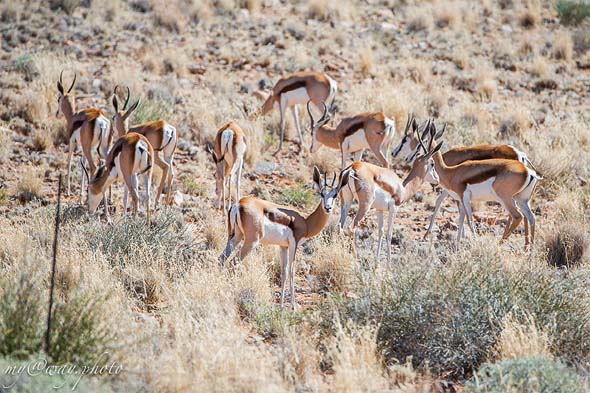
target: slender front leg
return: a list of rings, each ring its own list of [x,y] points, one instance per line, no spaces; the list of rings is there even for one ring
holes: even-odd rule
[[[292,242],[289,248],[290,270],[290,282],[291,304],[292,308],[294,311],[296,305],[295,296],[294,279],[295,269],[294,271],[295,263],[295,258],[297,246],[296,242]]]
[[[423,238],[425,240],[431,232],[433,228],[435,221],[435,219],[437,215],[441,205],[445,198],[447,197],[448,193],[444,188],[442,192],[439,196],[436,201],[434,211],[431,217],[429,225],[427,230]]]
[[[300,149],[304,148],[303,147],[303,139],[302,132],[299,119],[298,109],[297,105],[295,105],[291,107],[291,109],[295,124],[300,142]]]
[[[128,210],[128,193],[129,195],[128,186],[126,185],[124,185],[123,205],[124,209],[123,215],[126,215]]]
[[[145,205],[146,211],[146,215],[148,226],[150,223],[150,218],[151,220],[150,211],[150,204],[151,184],[152,172],[153,171],[149,170],[143,175],[144,177],[144,184],[146,192]],[[160,195],[159,193],[156,199],[158,199]]]
[[[391,266],[391,239],[392,235],[393,223],[396,213],[396,208],[395,204],[391,203],[389,206],[389,212],[387,232],[386,236],[387,248],[387,261],[388,267],[390,270]]]
[[[281,95],[280,106],[280,114],[281,118],[280,123],[281,134],[279,146],[278,150],[274,153],[273,152],[273,156],[275,156],[282,150],[285,131],[286,123],[286,104],[284,100]]]
[[[166,161],[169,167],[168,171],[167,182],[167,186],[166,203],[169,205],[173,204],[172,203],[172,198],[171,193],[173,180],[175,175],[173,167],[173,159],[174,153],[172,153],[168,159]]]
[[[288,247],[280,247],[281,272],[281,293],[280,304],[282,308],[284,304],[286,282],[288,270]]]
[[[458,201],[456,201],[457,206],[459,210],[460,214],[459,220],[458,227],[457,246],[458,245],[463,235],[464,225],[465,215],[465,211],[462,203]]]
[[[243,168],[243,158],[240,158],[239,163],[237,174],[236,185],[236,202],[239,202],[240,198],[240,194],[241,180]]]
[[[75,149],[76,145],[74,137],[71,137],[69,143],[68,157],[67,168],[67,188],[66,195],[70,197],[71,191],[71,164],[73,153]]]
[[[87,171],[86,162],[86,158],[82,155],[81,162],[82,170],[81,179],[81,183],[79,196],[80,204],[83,204],[83,195],[85,186],[85,182],[86,178],[85,174]],[[90,179],[87,180],[90,182]]]
[[[473,219],[473,215],[471,205],[471,192],[467,191],[463,193],[463,205],[467,216],[467,220],[470,228],[473,234],[475,235],[477,234],[474,227]]]
[[[378,239],[377,246],[376,261],[377,265],[379,265],[379,261],[382,242],[383,228],[384,219],[383,212],[379,210],[377,211],[378,227]]]

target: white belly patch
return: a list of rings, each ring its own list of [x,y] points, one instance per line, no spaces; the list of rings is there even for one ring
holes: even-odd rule
[[[307,104],[310,99],[308,94],[306,88],[302,87],[297,89],[286,92],[281,94],[281,100],[284,100],[286,102],[287,106]]]
[[[345,139],[343,145],[349,153],[353,153],[363,149],[369,148],[365,135],[365,131],[361,129]]]
[[[382,211],[388,211],[390,204],[394,201],[390,194],[377,185],[375,188],[375,198],[373,203],[372,208]]]
[[[272,244],[287,247],[289,246],[290,240],[293,236],[293,234],[290,228],[284,225],[279,224],[272,221],[265,217],[264,220],[264,235],[261,240],[261,243],[266,244]]]

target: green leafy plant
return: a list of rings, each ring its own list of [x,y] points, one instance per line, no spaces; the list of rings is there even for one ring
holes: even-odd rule
[[[581,23],[586,18],[590,17],[590,3],[586,1],[578,0],[561,0],[557,2],[557,11],[560,17],[561,23],[568,25],[577,25]]]

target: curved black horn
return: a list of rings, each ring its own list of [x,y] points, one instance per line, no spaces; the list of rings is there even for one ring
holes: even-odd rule
[[[127,97],[125,102],[123,106],[123,110],[125,110],[128,104],[130,97],[130,90],[128,86],[126,87],[127,91]]]
[[[314,121],[313,116],[311,112],[310,107],[311,100],[309,100],[306,105],[309,116],[310,116],[312,130],[314,127]]]
[[[71,85],[68,90],[67,93],[70,93],[74,86],[76,81],[77,76],[75,72],[74,78]]]
[[[63,70],[64,72],[63,68],[60,73],[59,83],[60,82],[63,86]]]
[[[91,180],[92,179],[90,179],[88,171],[84,163],[83,158],[81,158],[80,161],[82,167],[85,174],[86,178],[88,182],[89,184]]]
[[[335,187],[334,186],[336,180],[337,174],[335,170],[334,169],[334,174],[333,179],[331,185],[331,187]]]
[[[420,146],[421,146],[425,153],[426,155],[428,152],[428,151],[425,146],[423,142],[422,138],[419,131],[417,134]],[[430,124],[430,120],[429,118],[425,129],[429,129],[428,128]]]

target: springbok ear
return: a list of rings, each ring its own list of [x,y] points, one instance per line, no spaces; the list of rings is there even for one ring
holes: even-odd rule
[[[59,92],[63,95],[64,95],[64,90],[62,85],[58,80],[57,82],[57,88]]]
[[[118,115],[118,103],[117,96],[115,95],[113,95],[112,102],[113,105],[115,110],[117,113]]]
[[[318,189],[321,189],[321,177],[319,169],[318,170],[317,166],[314,166],[313,173],[313,179],[314,183],[318,186]]]
[[[443,126],[442,130],[437,133],[436,134],[434,137],[436,139],[440,139],[442,137],[446,130],[447,124],[446,122]]]
[[[349,169],[342,172],[341,173],[341,177],[340,182],[338,188],[338,192],[340,192],[340,190],[348,184],[350,177],[351,169]]]

